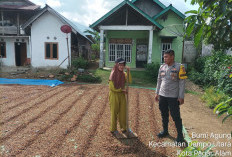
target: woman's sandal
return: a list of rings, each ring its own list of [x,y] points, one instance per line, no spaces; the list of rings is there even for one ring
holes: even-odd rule
[[[113,131],[113,133],[111,130],[111,134],[117,138],[118,139],[125,138],[125,136],[121,134],[116,130],[117,131]]]
[[[126,135],[127,138],[137,138],[139,136],[130,129],[127,131],[125,130],[121,132],[125,135]]]

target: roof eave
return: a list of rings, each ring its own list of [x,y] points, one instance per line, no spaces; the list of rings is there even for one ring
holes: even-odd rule
[[[155,20],[170,10],[171,10],[175,13],[180,17],[183,19],[185,19],[185,15],[183,14],[170,4],[170,5],[158,14],[153,17],[154,21]]]
[[[124,1],[122,2],[110,11],[107,13],[102,17],[95,22],[91,25],[89,27],[93,29],[95,28],[93,27],[95,27],[101,22],[107,18],[107,17],[111,15],[125,4],[126,4],[126,1]]]
[[[131,3],[131,5],[129,1],[128,3],[129,5],[137,11],[143,16],[151,22],[160,29],[164,28],[163,27],[163,26],[159,24],[159,23],[154,20],[148,15],[142,11],[134,5]]]
[[[91,25],[90,24],[90,28],[91,28],[96,30],[96,26],[104,20],[115,12],[120,8],[126,4],[128,4],[130,6],[138,12],[148,20],[160,29],[161,29],[164,27],[155,21],[145,13],[143,12],[132,3],[128,1],[123,1],[123,2],[119,4],[119,5],[114,8],[109,12],[106,14],[101,18]]]
[[[23,30],[24,29],[34,22],[34,21],[42,15],[47,11],[55,16],[56,16],[65,24],[66,24],[70,25],[71,29],[72,27],[72,33],[73,31],[76,35],[78,33],[92,43],[92,41],[86,36],[82,34],[77,30],[69,24],[69,22],[65,19],[57,12],[50,7],[51,6],[46,5],[42,10],[42,11],[35,16],[28,20],[28,22],[27,22],[23,25],[22,26]]]
[[[160,7],[164,9],[165,7],[166,9],[166,7],[163,3],[158,0],[152,0],[160,6]],[[134,3],[139,0],[132,0],[132,3]]]

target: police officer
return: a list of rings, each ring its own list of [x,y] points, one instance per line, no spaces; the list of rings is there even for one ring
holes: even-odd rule
[[[177,142],[184,142],[184,139],[182,131],[182,120],[180,114],[180,109],[179,105],[180,105],[184,103],[184,96],[185,80],[186,76],[184,77],[180,75],[179,75],[181,64],[174,62],[175,54],[173,50],[166,50],[163,55],[165,64],[161,65],[159,70],[157,82],[157,86],[155,100],[160,102],[159,103],[159,108],[161,113],[162,119],[163,131],[160,132],[157,136],[160,138],[167,137],[165,136],[169,135],[168,131],[169,113],[169,109],[173,120],[174,120],[178,135],[176,141]]]

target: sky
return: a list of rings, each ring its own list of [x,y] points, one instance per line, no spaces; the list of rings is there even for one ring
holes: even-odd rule
[[[77,22],[85,26],[88,26],[92,24],[112,9],[123,1],[124,0],[29,0],[32,2],[43,7],[47,4],[55,10],[70,20],[73,21]],[[187,2],[184,1],[186,0],[160,0],[166,7],[167,5],[171,4],[176,8],[183,13],[189,10],[198,9],[198,8],[199,7],[190,5],[191,0],[187,0]]]

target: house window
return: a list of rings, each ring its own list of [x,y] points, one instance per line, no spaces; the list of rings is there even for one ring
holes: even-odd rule
[[[123,57],[121,58],[125,59],[125,61],[129,63],[131,62],[131,58],[132,44],[120,44],[110,43],[109,46],[109,61],[112,62],[113,62],[118,58]]]
[[[1,58],[6,58],[6,43],[4,42],[0,42],[0,53],[1,57],[0,55]]]
[[[164,61],[163,56],[165,51],[169,49],[171,49],[171,43],[162,43],[161,46],[162,50],[161,51],[162,56],[161,54],[161,63],[165,62]]]
[[[45,43],[45,58],[48,59],[58,59],[58,43]]]

